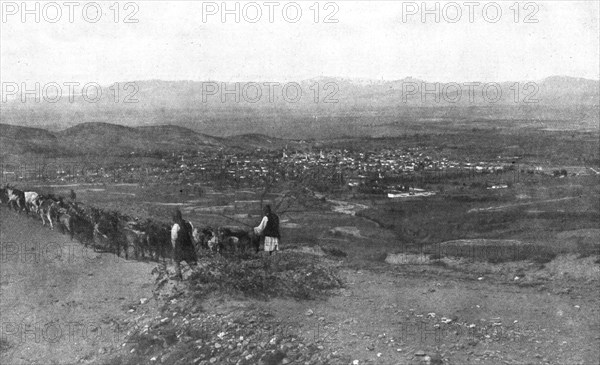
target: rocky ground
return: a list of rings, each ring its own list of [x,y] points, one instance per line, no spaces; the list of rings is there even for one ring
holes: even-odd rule
[[[70,261],[46,253],[37,262],[25,260],[14,252],[15,243],[52,243],[61,247],[61,252],[78,243],[40,226],[39,222],[19,217],[1,208],[3,261],[1,286],[2,334],[1,363],[6,364],[309,364],[598,364],[600,357],[600,271],[597,257],[560,256],[546,264],[523,262],[495,264],[465,260],[406,258],[374,263],[372,268],[359,270],[347,265],[343,256],[305,247],[282,251],[279,256],[255,258],[237,267],[205,256],[201,268],[192,273],[188,270],[184,282],[170,280],[161,265],[126,261],[107,254],[73,250]],[[227,281],[223,275],[243,274],[249,282],[256,284],[251,290],[233,286],[236,281]],[[38,336],[27,326],[39,322]],[[221,278],[219,286],[210,282],[209,278]],[[63,328],[62,336],[58,336],[56,328]],[[85,325],[72,327],[73,321]]]

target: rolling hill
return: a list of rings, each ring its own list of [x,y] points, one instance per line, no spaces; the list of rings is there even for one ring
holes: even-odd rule
[[[60,141],[54,134],[43,129],[18,126],[0,123],[0,154],[5,155],[5,154],[22,155],[33,153],[34,154],[45,154],[60,155]]]
[[[9,155],[40,154],[51,156],[98,155],[108,155],[112,156],[125,155],[133,152],[148,154],[186,150],[196,150],[208,148],[221,148],[225,146],[221,139],[198,133],[183,127],[166,125],[139,127],[130,127],[106,123],[84,123],[56,132],[50,132],[44,129],[18,126],[6,124],[0,124],[1,140],[1,152],[3,156]]]

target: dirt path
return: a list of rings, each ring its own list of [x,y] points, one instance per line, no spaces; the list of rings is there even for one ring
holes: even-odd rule
[[[109,354],[120,347],[128,329],[122,325],[125,318],[138,315],[133,309],[143,297],[151,300],[144,308],[148,311],[154,310],[152,295],[153,279],[151,271],[155,265],[124,260],[108,253],[96,253],[56,231],[52,231],[42,226],[39,220],[18,215],[2,206],[0,210],[2,260],[0,276],[0,308],[2,327],[2,352],[0,356],[0,364],[60,364],[90,361]]]

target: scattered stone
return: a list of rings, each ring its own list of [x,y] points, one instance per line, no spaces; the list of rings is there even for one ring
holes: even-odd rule
[[[312,309],[308,309],[305,313],[306,316],[310,316],[314,314],[312,313],[314,313]]]
[[[442,354],[436,353],[432,355],[431,356],[431,364],[434,365],[439,365],[443,364],[443,359],[441,355]]]

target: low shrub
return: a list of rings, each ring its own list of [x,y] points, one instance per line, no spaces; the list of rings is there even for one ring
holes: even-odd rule
[[[275,297],[290,297],[298,299],[314,299],[324,294],[329,290],[342,287],[342,283],[338,277],[335,269],[322,262],[320,258],[301,253],[287,252],[252,260],[233,259],[229,257],[215,256],[209,259],[201,260],[199,266],[190,277],[190,286],[198,295],[203,296],[216,291],[234,295],[239,294],[250,297],[265,299]]]

